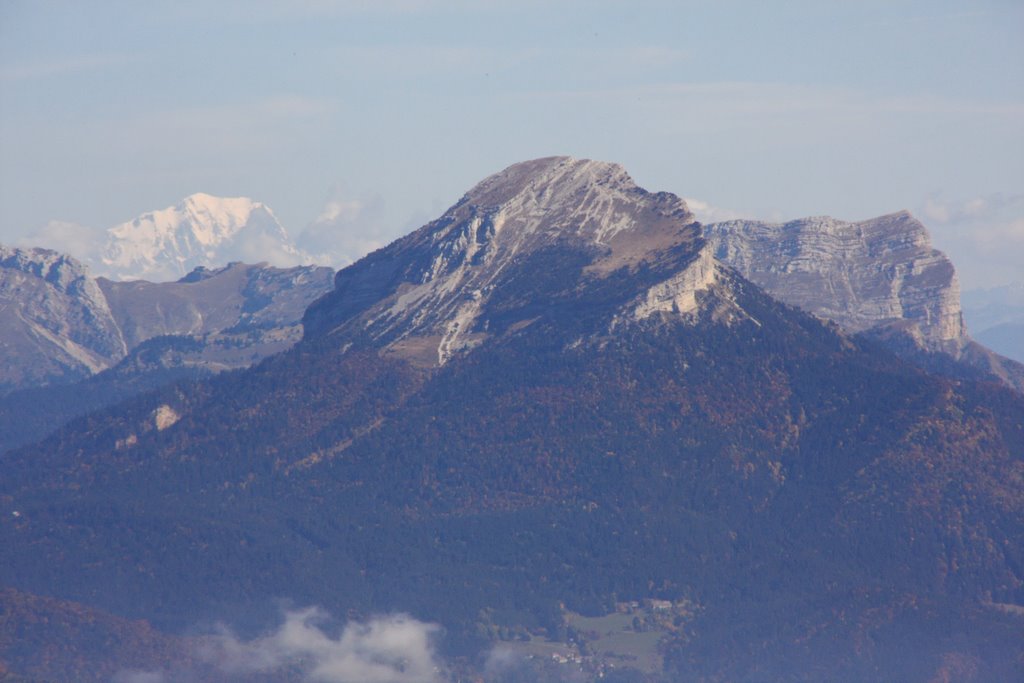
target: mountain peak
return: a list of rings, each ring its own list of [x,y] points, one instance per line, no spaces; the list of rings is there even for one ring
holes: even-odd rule
[[[71,257],[52,250],[39,248],[11,248],[0,245],[0,328],[2,335],[3,361],[0,365],[0,395],[11,389],[83,377],[108,367],[124,353],[124,343],[102,291],[83,264]]]
[[[108,230],[108,239],[101,260],[107,271],[117,279],[177,280],[198,266],[218,265],[230,260],[259,261],[271,254],[278,265],[289,266],[297,264],[302,258],[270,209],[262,203],[246,197],[219,197],[203,193],[194,193],[173,206],[150,212]]]
[[[219,197],[204,193],[194,193],[181,201],[172,209],[180,213],[200,218],[203,222],[213,226],[220,226],[226,232],[245,224],[253,212],[259,210],[272,214],[269,208],[262,203],[246,197]]]
[[[88,279],[87,267],[72,257],[54,250],[43,248],[20,248],[10,247],[0,244],[0,268],[15,269],[42,279],[64,292]]]
[[[682,199],[670,193],[651,193],[637,186],[620,165],[565,157],[550,157],[515,164],[481,181],[441,217],[337,274],[335,292],[310,309],[305,320],[307,334],[314,336],[355,329],[391,349],[410,349],[440,365],[461,349],[470,348],[499,333],[513,308],[522,311],[517,323],[528,324],[529,311],[546,301],[600,286],[600,281],[622,270],[635,271],[646,263],[670,281],[651,303],[647,292],[634,292],[638,301],[625,306],[641,317],[679,306],[695,288],[707,287],[715,274],[709,260],[697,258],[704,245],[698,225]],[[676,282],[672,278],[698,260],[704,267]]]
[[[623,168],[617,164],[566,157],[549,157],[515,164],[481,181],[441,217],[396,244],[417,245],[434,254],[428,267],[413,277],[423,283],[467,264],[498,270],[506,260],[558,244],[571,244],[603,253],[590,270],[608,272],[622,266],[634,266],[654,251],[699,239],[699,229],[682,198],[668,193],[651,193],[637,186]]]
[[[515,226],[519,235],[547,233],[556,238],[580,238],[586,241],[606,245],[620,232],[637,228],[640,224],[631,213],[631,206],[652,198],[659,202],[658,212],[688,224],[693,221],[683,199],[664,193],[652,194],[638,187],[622,166],[613,163],[568,157],[547,157],[515,164],[479,182],[453,209],[456,214],[470,212],[490,219],[497,233],[506,225]]]
[[[945,352],[957,357],[967,340],[959,305],[959,285],[953,265],[945,255],[932,246],[926,227],[907,211],[901,211],[854,223],[820,215],[781,224],[739,220],[705,226],[705,234],[715,248],[716,256],[781,300],[833,321],[852,332],[888,330],[910,338],[919,348]]]
[[[476,204],[497,206],[503,204],[525,191],[552,188],[564,193],[590,186],[635,189],[636,185],[622,166],[614,163],[562,156],[553,156],[515,163],[481,181],[466,194]]]

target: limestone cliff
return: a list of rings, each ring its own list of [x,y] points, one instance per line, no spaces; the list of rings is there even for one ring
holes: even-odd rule
[[[123,356],[127,349],[103,293],[82,263],[66,255],[46,249],[21,249],[0,246],[0,394],[15,388],[82,378],[104,369]]]
[[[841,221],[830,217],[812,217],[782,223],[736,220],[705,226],[705,234],[719,258],[778,299],[836,323],[851,333],[867,333],[905,356],[914,356],[930,369],[953,362],[1024,391],[1024,367],[971,341],[961,313],[959,281],[953,264],[945,254],[932,246],[926,227],[906,211],[858,222]]]

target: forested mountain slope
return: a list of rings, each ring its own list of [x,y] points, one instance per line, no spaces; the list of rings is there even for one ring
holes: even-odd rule
[[[336,614],[400,610],[446,626],[445,652],[469,656],[490,648],[484,616],[501,614],[504,626],[565,639],[564,610],[604,615],[624,602],[656,599],[693,605],[658,648],[669,680],[1011,680],[1021,675],[1024,635],[1024,398],[996,385],[932,376],[880,348],[777,301],[715,259],[683,202],[672,195],[647,193],[615,165],[553,157],[516,165],[482,182],[439,219],[337,274],[335,290],[308,309],[303,342],[251,369],[169,387],[121,407],[84,418],[41,444],[7,455],[0,490],[0,542],[6,550],[0,581],[21,590],[71,599],[179,632],[211,619],[258,627],[279,597],[322,606]]]

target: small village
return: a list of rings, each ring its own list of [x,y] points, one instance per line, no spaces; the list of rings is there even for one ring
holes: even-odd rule
[[[492,656],[496,666],[519,671],[522,676],[532,675],[543,681],[549,676],[559,680],[601,680],[656,681],[663,670],[663,649],[667,643],[685,637],[685,628],[696,612],[696,606],[688,600],[673,601],[650,598],[642,600],[616,602],[614,612],[598,616],[586,616],[563,608],[563,628],[553,635],[541,628],[530,629],[520,626],[499,626],[491,631],[497,640]],[[521,679],[511,675],[508,680],[517,681]]]

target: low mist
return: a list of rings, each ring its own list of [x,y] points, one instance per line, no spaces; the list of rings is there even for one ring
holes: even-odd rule
[[[209,671],[121,671],[112,679],[112,683],[196,683],[214,675],[219,680],[249,680],[256,675],[265,675],[274,680],[276,674],[311,683],[436,683],[442,680],[444,667],[436,652],[435,641],[440,631],[439,625],[422,622],[404,614],[378,616],[363,622],[348,622],[335,637],[329,627],[330,615],[318,607],[285,611],[283,623],[271,633],[249,640],[242,639],[225,626],[206,639],[197,657],[209,666]]]

